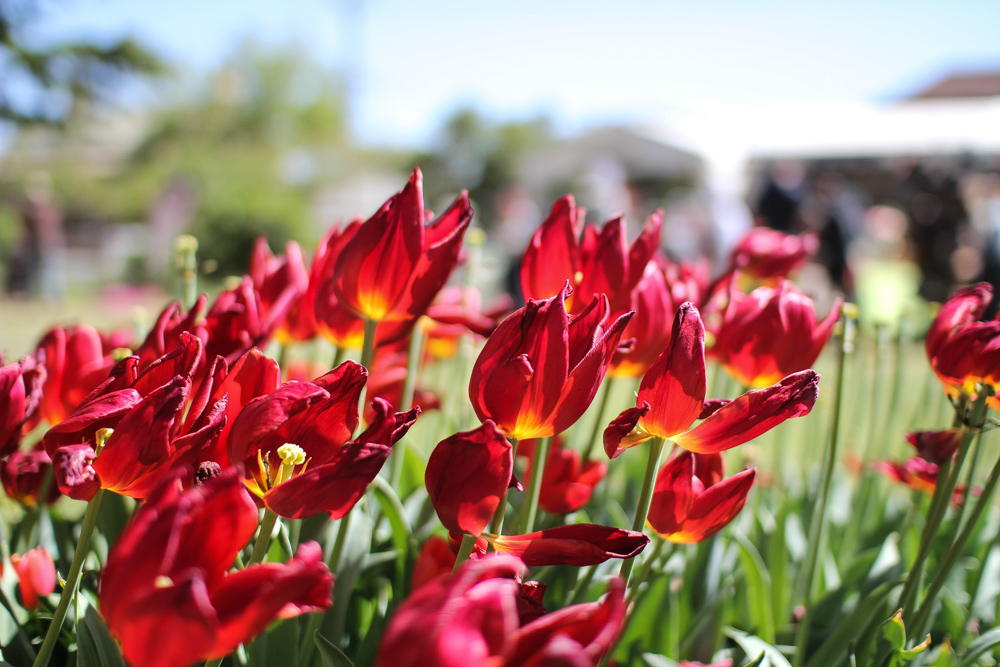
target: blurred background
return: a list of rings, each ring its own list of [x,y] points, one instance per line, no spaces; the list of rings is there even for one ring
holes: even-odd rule
[[[665,208],[664,250],[679,261],[707,258],[720,270],[732,246],[756,223],[795,233],[816,232],[822,245],[802,282],[819,296],[839,292],[858,300],[867,316],[892,321],[914,300],[941,300],[958,284],[1000,277],[1000,2],[690,2],[521,1],[498,3],[383,0],[299,0],[271,1],[0,0],[0,311],[7,353],[18,335],[37,336],[39,318],[115,324],[145,304],[156,310],[173,289],[173,238],[187,232],[200,239],[201,280],[217,285],[245,271],[255,237],[265,233],[276,252],[291,238],[311,249],[331,223],[372,214],[418,164],[423,171],[427,205],[439,211],[461,188],[470,191],[477,225],[488,234],[486,272],[498,286],[557,196],[572,192],[595,224],[621,210],[635,233],[651,210]]]

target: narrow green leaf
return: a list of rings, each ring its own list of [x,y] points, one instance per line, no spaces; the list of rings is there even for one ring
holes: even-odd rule
[[[984,653],[992,649],[1000,644],[1000,628],[994,628],[979,636],[970,646],[959,662],[957,667],[973,667],[978,657]]]
[[[748,594],[753,620],[756,625],[758,636],[770,644],[774,643],[775,632],[770,585],[770,578],[765,564],[759,553],[743,534],[737,532],[735,536],[740,549],[740,557],[748,587]]]
[[[765,662],[757,663],[762,667],[792,667],[787,659],[776,647],[756,636],[745,633],[729,626],[724,632],[737,643],[747,656],[764,654]]]
[[[397,601],[405,598],[409,588],[407,580],[409,574],[412,570],[412,561],[415,557],[416,541],[404,508],[394,489],[384,478],[377,476],[371,487],[373,493],[380,505],[385,516],[389,521],[392,531],[392,540],[397,552],[396,569],[393,585],[394,596]]]
[[[78,667],[126,667],[116,644],[103,621],[94,607],[88,607],[82,623],[78,627],[78,644],[77,663]]]
[[[751,662],[746,664],[744,667],[760,667],[765,659],[766,656],[764,652],[761,653],[756,659]]]
[[[353,663],[346,656],[339,648],[320,634],[319,631],[314,631],[314,641],[322,660],[323,667],[354,667]]]
[[[661,655],[652,653],[644,653],[642,656],[643,660],[648,667],[680,667],[679,663],[671,659]]]
[[[906,633],[905,626],[902,619],[902,610],[898,610],[891,618],[884,622],[881,628],[881,636],[886,640],[893,651],[898,653],[904,649],[906,642]]]
[[[805,667],[827,667],[838,663],[845,657],[845,648],[852,639],[858,638],[863,629],[878,613],[891,591],[900,584],[899,580],[882,584],[859,602],[851,613],[839,623],[826,640],[807,662]]]

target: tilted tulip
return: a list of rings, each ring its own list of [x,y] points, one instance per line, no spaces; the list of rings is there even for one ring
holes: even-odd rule
[[[819,247],[819,240],[815,234],[792,235],[766,227],[756,227],[750,230],[731,252],[729,263],[730,270],[738,270],[759,281],[778,280],[786,278],[800,269]]]
[[[365,367],[349,360],[313,382],[287,382],[272,393],[250,400],[235,420],[228,439],[229,459],[236,465],[242,465],[246,487],[263,505],[276,514],[288,518],[301,518],[324,512],[337,519],[345,515],[363,495],[383,465],[393,444],[403,437],[419,413],[419,407],[404,413],[394,413],[390,404],[376,398],[376,418],[356,440],[348,442],[359,424],[358,405],[367,374]]]
[[[929,494],[933,494],[937,484],[940,469],[939,465],[932,463],[920,456],[914,456],[901,463],[893,461],[876,461],[872,465],[876,470],[889,478],[902,483],[914,490]],[[965,486],[957,483],[951,498],[951,503],[957,507],[962,504],[965,494]],[[973,487],[969,492],[975,496],[979,496],[983,490],[978,487]]]
[[[927,333],[925,344],[927,355],[932,367],[950,395],[956,395],[963,392],[974,396],[977,383],[982,383],[991,386],[995,390],[1000,389],[1000,321],[979,321],[992,299],[992,287],[987,283],[980,283],[956,292],[942,307]],[[997,397],[991,397],[988,402],[994,407],[1000,406]]]
[[[537,601],[519,580],[527,573],[524,565],[516,556],[496,555],[469,561],[454,575],[439,577],[425,584],[400,605],[383,636],[376,661],[376,667],[416,667],[426,665],[445,667],[536,667],[559,664],[593,667],[599,663],[621,631],[625,613],[624,590],[620,580],[613,580],[604,601],[573,605],[558,611],[538,615]],[[526,613],[525,596],[535,601],[533,613]]]
[[[634,557],[643,550],[649,542],[649,538],[640,532],[592,524],[572,524],[559,526],[522,535],[495,536],[486,534],[486,539],[498,552],[519,556],[527,566],[566,565],[581,567],[599,564],[613,558],[622,559]]]
[[[960,445],[961,437],[961,430],[956,428],[937,431],[908,432],[904,434],[905,439],[917,450],[919,456],[928,462],[939,465],[952,458]]]
[[[428,459],[425,475],[425,483],[430,501],[443,525],[450,531],[466,533],[479,537],[491,521],[511,482],[513,467],[512,446],[491,420],[487,420],[477,429],[458,433],[438,443]]]
[[[504,320],[486,342],[473,368],[469,389],[470,399],[480,421],[490,419],[509,437],[519,439],[547,437],[563,431],[575,422],[589,406],[595,395],[631,315],[624,314],[609,324],[609,308],[607,298],[600,296],[578,315],[570,317],[565,308],[565,300],[570,288],[567,283],[556,296],[543,300],[533,300]]]
[[[655,361],[641,382],[637,398],[637,407],[624,410],[604,431],[604,446],[609,458],[615,458],[627,448],[656,437],[669,439],[689,451],[705,454],[715,453],[743,444],[790,418],[810,413],[818,395],[819,375],[811,370],[791,374],[772,386],[748,392],[716,409],[694,428],[687,430],[704,412],[706,385],[704,347],[704,328],[697,309],[689,302],[681,305],[674,320],[670,344]]]
[[[448,279],[458,260],[464,234],[473,214],[464,191],[443,214],[426,226],[420,170],[415,168],[405,188],[389,199],[375,215],[362,224],[340,253],[333,271],[333,289],[339,301],[356,312],[360,316],[372,321],[403,321],[412,320],[422,315]]]
[[[683,450],[663,465],[658,473],[647,520],[650,527],[663,538],[676,543],[692,543],[701,541],[715,534],[733,520],[743,507],[756,474],[756,469],[746,470],[724,480],[724,464],[721,454],[696,454]]]
[[[101,576],[99,596],[100,609],[127,662],[135,667],[181,667],[224,656],[262,631],[274,620],[330,608],[333,578],[323,561],[321,548],[314,542],[304,543],[287,563],[256,564],[229,574],[237,554],[253,536],[258,524],[257,509],[239,481],[236,470],[231,468],[205,483],[183,492],[179,477],[166,477],[134,515],[111,549]]]
[[[830,337],[839,314],[842,300],[838,299],[825,318],[818,322],[812,300],[797,291],[790,282],[784,281],[776,288],[759,287],[747,296],[731,288],[729,303],[724,312],[712,351],[730,374],[745,386],[759,388],[769,385],[790,374],[809,368],[815,361]]]
[[[40,497],[46,476],[51,474],[51,459],[40,444],[27,451],[16,451],[0,464],[0,480],[8,497],[26,506],[34,506],[43,501]],[[53,504],[61,495],[58,486],[49,482],[44,504]]]
[[[44,382],[46,378],[46,367],[30,354],[16,363],[0,366],[0,457],[5,457],[17,451],[23,434],[37,412],[42,399]]]
[[[285,254],[275,257],[263,236],[257,239],[251,258],[248,273],[260,298],[266,317],[280,319],[274,336],[284,344],[296,341],[306,341],[315,336],[316,328],[312,308],[312,300],[308,294],[310,282],[304,254],[300,246],[294,241],[287,242]]]
[[[23,607],[29,610],[38,608],[41,604],[38,598],[47,596],[54,592],[56,585],[56,573],[54,563],[50,555],[44,548],[39,546],[28,551],[22,556],[11,554],[11,560],[18,578]]]

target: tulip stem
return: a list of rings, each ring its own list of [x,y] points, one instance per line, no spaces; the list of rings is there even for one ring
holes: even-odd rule
[[[331,369],[336,367],[340,365],[346,358],[347,354],[347,350],[344,346],[336,345],[334,347],[334,355],[332,361]]]
[[[408,412],[413,406],[416,379],[419,369],[421,357],[423,353],[423,330],[418,321],[413,328],[408,351],[407,368],[402,391],[400,412]],[[400,480],[405,453],[406,444],[404,442],[391,449],[389,456],[389,484],[396,489]]]
[[[272,533],[278,517],[272,510],[265,509],[264,515],[261,521],[259,532],[249,559],[247,562],[247,566],[257,563],[262,563],[268,550]]]
[[[468,533],[464,533],[460,547],[452,572],[455,574],[470,557],[476,544],[477,538],[473,535]]]
[[[614,378],[609,376],[605,380],[599,389],[602,393],[599,403],[591,436],[585,444],[582,460],[584,464],[589,461],[596,441],[601,436],[604,420],[604,416],[612,389]]]
[[[664,445],[664,438],[656,437],[651,441],[648,459],[635,517],[631,528],[635,531],[644,531],[646,521],[650,509],[656,475],[658,471],[660,459]],[[635,557],[631,557],[623,561],[620,571],[620,576],[627,588]]]
[[[644,560],[641,568],[633,580],[631,589],[628,593],[626,600],[626,607],[635,602],[639,595],[639,589],[648,577],[655,563],[660,557],[660,556],[667,541],[655,535],[653,536],[654,546],[651,552]],[[673,550],[671,549],[666,558],[668,560]],[[675,543],[671,543],[672,548]]]
[[[796,630],[796,638],[795,667],[805,664],[807,645],[811,621],[810,604],[821,543],[824,535],[826,508],[839,441],[839,430],[842,409],[844,378],[847,355],[853,350],[854,340],[854,319],[846,310],[842,320],[843,327],[840,338],[839,354],[835,382],[832,420],[824,458],[822,465],[821,482],[810,523],[810,528],[806,551],[803,562],[803,573],[797,592],[805,607],[805,613]]]
[[[503,493],[498,506],[491,521],[489,532],[498,536],[502,535],[502,529],[507,501],[507,497],[509,490],[509,486]],[[511,453],[512,461],[516,462],[518,440],[515,438],[510,438],[511,446]]]
[[[350,524],[351,512],[347,512],[341,519],[338,527],[338,531],[332,552],[328,561],[328,566],[331,572],[336,573],[346,541],[347,535],[349,531]]]
[[[360,363],[370,374],[374,352],[377,321],[366,318],[364,320],[364,334],[363,345],[360,359]],[[367,395],[367,383],[362,387],[359,399],[359,413],[363,422],[364,411]]]
[[[550,448],[552,437],[546,437],[538,440],[535,449],[531,474],[529,491],[527,500],[528,504],[527,511],[524,516],[523,524],[519,532],[523,534],[531,533],[534,527],[544,472]]]
[[[59,602],[33,665],[33,667],[44,667],[48,664],[62,628],[69,606],[76,593],[80,575],[89,549],[102,498],[105,493],[104,489],[99,489],[88,504],[82,525],[81,532],[74,555]]]

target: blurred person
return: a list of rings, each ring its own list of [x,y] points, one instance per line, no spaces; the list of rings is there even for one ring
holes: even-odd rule
[[[802,162],[795,160],[785,160],[776,162],[770,166],[769,174],[762,192],[753,208],[757,217],[763,218],[767,226],[788,233],[799,231],[799,210],[808,190],[805,167]]]
[[[868,209],[863,216],[863,231],[851,248],[849,262],[856,281],[856,294],[861,318],[867,325],[882,324],[895,325],[905,313],[919,310],[918,292],[922,273],[914,260],[913,243],[907,239],[908,222],[906,214],[898,208],[878,204]]]
[[[34,172],[29,175],[25,193],[26,197],[21,213],[22,225],[22,235],[8,270],[7,289],[10,294],[21,296],[39,295],[48,300],[61,300],[65,292],[65,280],[66,244],[63,229],[63,215],[53,195],[51,177],[46,172]]]

